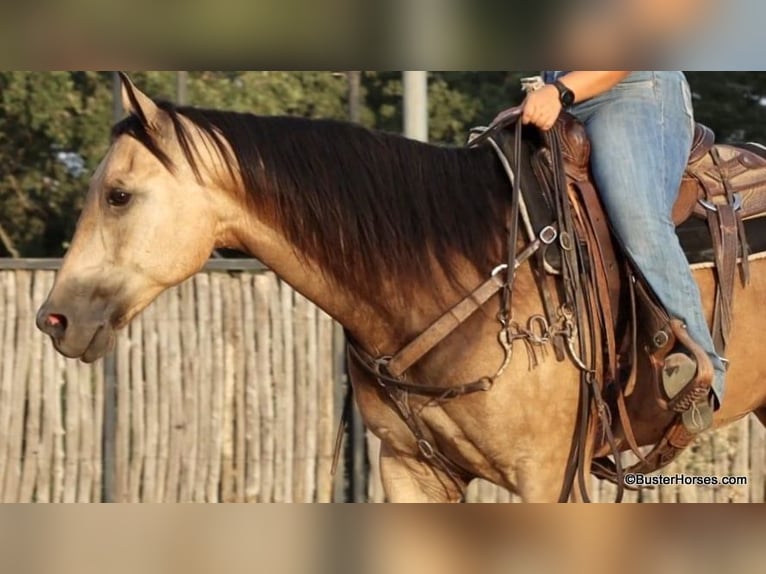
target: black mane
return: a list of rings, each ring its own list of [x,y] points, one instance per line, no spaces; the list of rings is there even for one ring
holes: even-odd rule
[[[233,112],[182,107],[161,101],[160,105],[170,116],[178,139],[188,160],[199,176],[198,157],[179,115],[187,118],[214,140],[233,173],[237,171],[244,182],[247,203],[259,213],[267,214],[303,255],[315,261],[337,282],[353,281],[368,294],[378,293],[382,281],[390,280],[401,286],[400,292],[433,280],[433,264],[454,280],[457,257],[466,259],[483,275],[501,261],[509,188],[493,151],[485,146],[479,149],[439,147],[410,140],[400,136],[369,130],[346,122],[285,117],[265,117]],[[139,140],[171,170],[172,165],[162,146],[134,115],[113,126],[112,137],[127,134]],[[226,154],[223,139],[235,155]]]

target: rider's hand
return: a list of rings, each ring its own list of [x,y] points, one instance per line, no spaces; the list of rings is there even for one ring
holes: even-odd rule
[[[562,109],[562,105],[559,98],[559,93],[555,86],[549,84],[537,90],[528,93],[522,105],[523,110],[522,115],[522,122],[525,124],[532,124],[545,131],[552,128],[560,114]]]

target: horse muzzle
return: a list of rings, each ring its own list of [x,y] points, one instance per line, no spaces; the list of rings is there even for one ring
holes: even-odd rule
[[[58,352],[66,357],[79,359],[88,364],[104,356],[113,347],[115,339],[114,329],[106,318],[99,320],[79,318],[72,310],[67,310],[53,304],[49,300],[39,309],[36,319],[36,324],[39,329],[50,337],[55,348]]]

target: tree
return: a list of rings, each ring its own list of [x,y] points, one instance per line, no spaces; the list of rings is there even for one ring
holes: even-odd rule
[[[0,77],[0,222],[3,249],[10,255],[43,255],[62,252],[64,239],[71,235],[87,184],[87,161],[105,151],[108,135],[105,130],[109,116],[109,93],[105,86],[105,79],[96,73],[53,72],[49,73],[15,72],[1,72]]]

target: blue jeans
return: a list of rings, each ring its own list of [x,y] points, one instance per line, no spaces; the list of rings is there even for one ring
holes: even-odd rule
[[[671,317],[682,320],[687,326],[689,334],[709,355],[715,370],[713,388],[720,405],[724,394],[724,365],[717,353],[704,315],[700,294],[675,230],[671,214],[691,148],[694,122],[689,86],[682,72],[660,71],[643,71],[632,73],[612,89],[596,97],[573,106],[569,111],[583,122],[592,144],[592,169],[595,182],[616,234],[630,257],[644,276]]]

